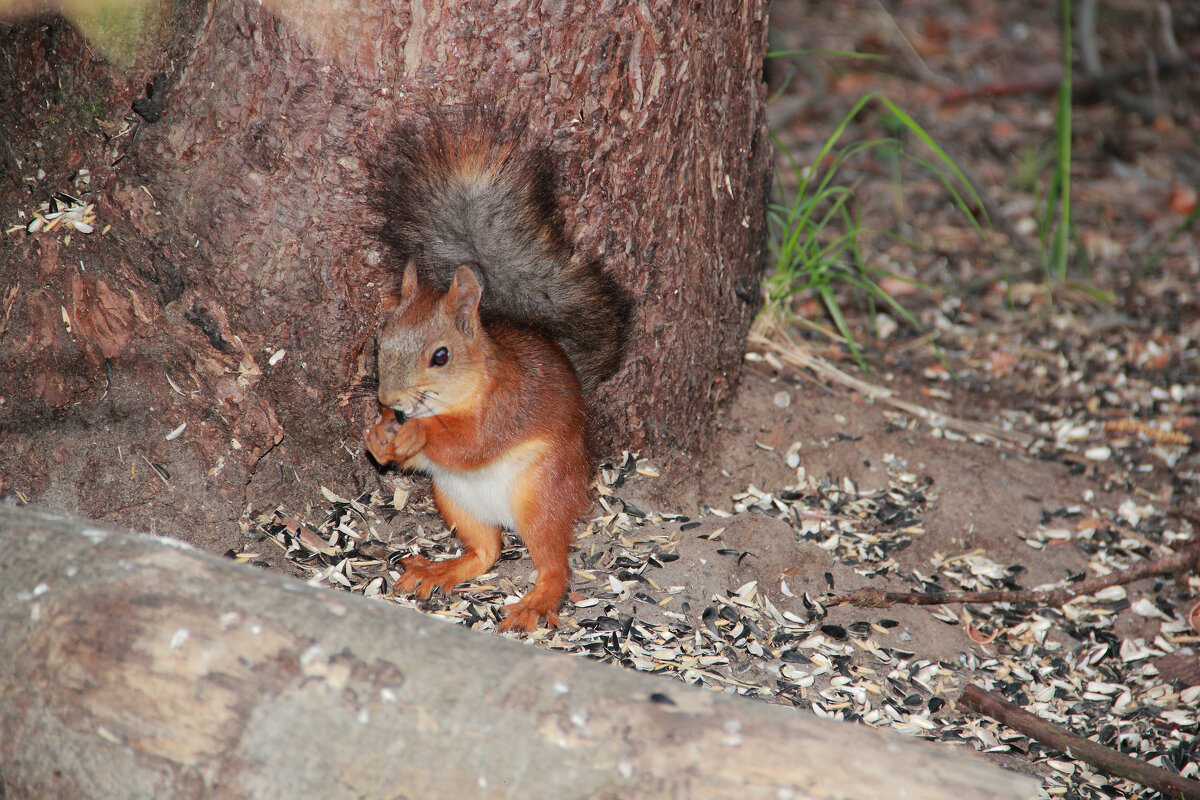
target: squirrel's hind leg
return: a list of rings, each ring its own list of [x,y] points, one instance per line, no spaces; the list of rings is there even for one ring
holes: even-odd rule
[[[448,526],[455,527],[457,536],[464,544],[464,551],[458,557],[438,562],[432,562],[422,556],[412,556],[403,560],[404,571],[396,585],[396,590],[415,593],[418,598],[425,599],[438,587],[447,593],[458,584],[467,582],[490,569],[498,559],[501,549],[501,529],[497,526],[482,523],[439,490],[434,484],[434,497],[437,508]]]
[[[585,482],[588,474],[585,462],[580,470],[568,466],[560,471],[546,468],[531,470],[523,479],[517,490],[515,514],[518,531],[530,554],[538,575],[535,585],[513,606],[499,626],[500,630],[530,631],[535,629],[542,618],[550,628],[559,627],[558,610],[566,593],[570,574],[568,559],[575,519],[580,513],[577,494],[586,499],[586,488],[547,494],[544,487],[565,480],[577,483],[581,474]]]
[[[555,628],[559,626],[558,610],[566,593],[569,577],[568,554],[573,528],[573,520],[554,517],[543,511],[526,526],[518,520],[520,534],[529,551],[538,574],[536,583],[517,603],[509,607],[507,615],[498,627],[502,631],[531,631],[537,628],[540,620],[544,619],[548,627]]]

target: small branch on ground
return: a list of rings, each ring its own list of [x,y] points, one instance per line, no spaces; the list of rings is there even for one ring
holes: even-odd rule
[[[1164,797],[1200,800],[1200,783],[1155,766],[1068,731],[1014,705],[995,693],[967,684],[960,701],[966,707],[996,720],[1030,738],[1059,750],[1071,758],[1082,761],[1117,776],[1131,780],[1161,793]]]
[[[953,87],[943,92],[942,102],[947,105],[961,104],[973,100],[1031,94],[1051,94],[1057,91],[1062,79],[1062,68],[1055,67],[1035,70],[1024,77],[1017,77],[995,81],[972,87]],[[1186,68],[1200,57],[1200,47],[1193,47],[1173,57],[1161,57],[1154,60],[1151,68],[1145,62],[1128,64],[1112,68],[1097,76],[1081,76],[1077,78],[1073,94],[1077,99],[1102,97],[1108,88],[1148,73],[1152,69],[1159,75],[1165,75]]]
[[[829,606],[847,604],[863,607],[883,608],[893,605],[924,605],[1007,602],[1059,606],[1079,597],[1089,595],[1111,586],[1127,584],[1143,578],[1160,575],[1178,575],[1188,571],[1200,572],[1200,541],[1196,541],[1172,554],[1140,563],[1126,569],[1080,581],[1065,587],[1041,590],[1000,590],[928,593],[924,592],[893,592],[874,589],[861,589],[827,598],[824,602]]]
[[[839,384],[865,397],[891,406],[916,417],[932,427],[953,429],[971,437],[1024,450],[1030,448],[1038,438],[1025,432],[1004,429],[1000,427],[958,418],[901,399],[890,389],[861,380],[838,369],[824,359],[789,341],[781,342],[752,330],[748,338],[749,343],[772,349],[783,362],[802,370],[809,369],[833,383]]]
[[[1153,102],[1134,95],[1124,90],[1114,82],[1104,83],[1103,65],[1099,52],[1099,42],[1096,32],[1096,10],[1097,0],[1082,0],[1076,20],[1076,42],[1086,78],[1095,82],[1100,95],[1120,108],[1138,114],[1146,125],[1151,123],[1157,114]],[[1157,68],[1146,68],[1151,80],[1157,79]]]

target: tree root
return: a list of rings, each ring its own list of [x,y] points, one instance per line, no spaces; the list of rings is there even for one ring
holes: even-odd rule
[[[980,714],[993,718],[1026,736],[1056,749],[1068,756],[1099,768],[1110,774],[1131,780],[1161,793],[1163,797],[1200,800],[1200,783],[1155,766],[1068,731],[1012,704],[997,694],[968,683],[959,700],[963,705]]]

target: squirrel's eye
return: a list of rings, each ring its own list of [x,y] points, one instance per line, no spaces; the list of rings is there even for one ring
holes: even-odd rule
[[[449,359],[449,354],[448,349],[444,347],[439,347],[434,353],[431,358],[430,365],[438,367],[445,365]]]

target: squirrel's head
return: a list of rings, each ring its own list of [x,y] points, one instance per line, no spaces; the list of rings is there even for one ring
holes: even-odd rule
[[[467,265],[459,267],[449,288],[444,293],[419,282],[415,267],[410,263],[405,269],[399,302],[380,330],[377,343],[380,404],[395,410],[400,417],[428,417],[467,407],[480,396],[484,379],[487,337],[482,330],[479,313],[481,287],[473,271]]]

